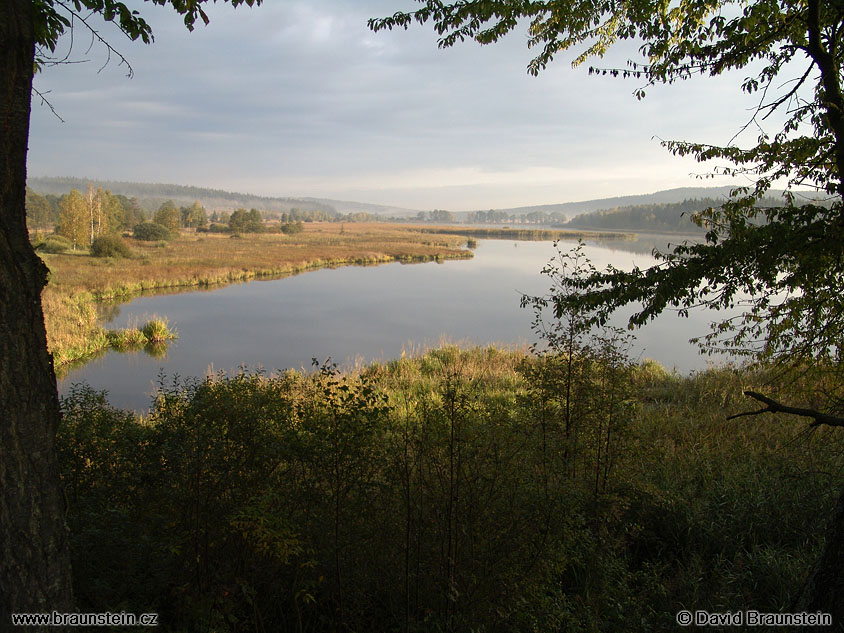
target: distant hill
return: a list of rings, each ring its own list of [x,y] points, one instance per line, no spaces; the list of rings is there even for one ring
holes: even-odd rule
[[[559,212],[563,213],[569,217],[579,214],[627,206],[633,206],[646,204],[677,203],[690,199],[699,198],[727,198],[734,186],[722,186],[718,187],[687,187],[658,191],[654,193],[596,199],[583,201],[500,209],[496,210],[518,215],[534,212],[542,212],[546,213]]]
[[[697,226],[691,222],[691,215],[709,208],[716,208],[724,204],[724,198],[688,198],[680,202],[664,203],[653,203],[623,206],[582,213],[570,219],[565,225],[572,228],[605,229],[624,231],[651,232],[672,232],[687,233],[704,232],[706,229]],[[780,192],[772,192],[773,196],[763,197],[758,203],[759,208],[782,206],[785,202]],[[817,204],[825,205],[830,202],[807,192],[806,198],[815,198]],[[753,222],[763,222],[763,218],[756,218]]]
[[[420,210],[384,205],[310,197],[271,197],[184,185],[96,180],[72,177],[29,177],[27,185],[38,193],[61,195],[74,189],[85,190],[90,182],[113,193],[137,198],[142,207],[153,212],[165,201],[171,200],[178,205],[187,206],[197,200],[209,211],[219,210],[230,211],[239,207],[270,212],[288,212],[295,207],[306,212],[318,210],[343,214],[364,212],[386,217],[409,218],[416,216]],[[715,201],[726,199],[732,186],[716,187],[684,187],[644,194],[553,204],[494,209],[511,216],[539,212],[547,214],[558,212],[569,218],[599,211],[627,209],[644,205],[669,205],[697,199],[708,199]],[[470,211],[453,213],[459,221],[464,221]],[[584,217],[579,217],[578,226],[605,226],[596,224],[588,224]],[[770,191],[771,197],[778,198],[781,191]],[[634,227],[625,226],[616,228],[630,229]],[[640,226],[638,230],[647,230]]]
[[[89,183],[124,196],[137,198],[142,207],[152,212],[165,201],[171,200],[178,205],[188,205],[198,200],[208,211],[219,210],[230,211],[237,208],[256,208],[262,211],[283,212],[296,208],[308,211],[320,210],[345,214],[363,212],[380,215],[402,217],[416,215],[417,210],[381,205],[307,197],[298,198],[288,197],[270,197],[183,185],[99,180],[73,177],[29,177],[27,183],[30,188],[41,194],[64,194],[72,189],[85,190]]]
[[[705,198],[692,198],[672,203],[654,203],[623,206],[579,214],[568,221],[565,225],[575,228],[605,229],[647,232],[672,232],[689,233],[702,232],[706,230],[691,223],[691,215],[709,208],[721,206],[723,198]],[[782,200],[771,198],[765,198],[760,202],[765,206],[777,206],[782,204]]]

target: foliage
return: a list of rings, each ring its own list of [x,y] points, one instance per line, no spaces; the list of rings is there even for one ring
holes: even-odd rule
[[[51,224],[57,222],[58,218],[57,214],[54,214],[52,206],[47,198],[28,188],[26,189],[26,211],[27,223],[29,227],[46,231]]]
[[[168,240],[172,238],[172,234],[166,227],[154,222],[144,222],[135,226],[133,230],[133,237],[138,240],[147,241],[151,241]]]
[[[743,315],[718,322],[704,344],[790,363],[838,363],[844,330],[844,304],[839,289],[844,281],[844,202],[844,94],[841,87],[844,47],[840,46],[844,15],[840,2],[758,0],[667,3],[647,0],[619,3],[583,3],[562,0],[522,3],[472,1],[449,4],[423,2],[420,9],[369,22],[374,31],[432,21],[444,48],[469,38],[483,44],[495,42],[525,20],[529,22],[529,45],[540,50],[527,69],[535,75],[561,51],[581,47],[574,65],[604,54],[615,42],[638,40],[643,60],[631,60],[626,69],[599,69],[599,73],[644,79],[648,85],[679,81],[697,74],[713,76],[735,70],[747,73],[741,90],[761,97],[749,123],[761,130],[755,142],[742,147],[739,135],[727,146],[671,140],[663,144],[676,155],[691,155],[699,161],[726,160],[714,173],[750,178],[751,185],[736,188],[730,201],[697,214],[694,221],[706,231],[704,243],[679,245],[651,269],[626,272],[612,268],[575,281],[562,280],[554,301],[558,316],[578,307],[594,310],[595,322],[604,323],[612,310],[628,305],[640,306],[630,319],[631,326],[639,326],[671,306],[684,312],[700,304],[716,310],[743,308]],[[777,180],[789,183],[784,205],[766,206],[761,199]],[[800,202],[796,187],[809,187],[829,197],[828,204]],[[780,128],[770,135],[761,126],[781,118]],[[646,87],[635,91],[641,99]]]
[[[78,246],[90,246],[95,238],[105,235],[121,226],[124,220],[124,211],[120,198],[101,188],[96,190],[90,185],[84,197],[76,188],[61,197],[58,202],[59,218],[58,233],[70,239],[74,249]]]
[[[197,200],[191,207],[180,207],[181,221],[181,225],[188,228],[199,228],[207,225],[207,218],[206,211]]]
[[[455,219],[454,214],[446,210],[435,209],[427,212],[425,211],[419,211],[414,221],[434,223],[454,223]]]
[[[296,234],[300,233],[304,231],[304,226],[301,220],[296,222],[290,222],[281,224],[280,231],[285,234]]]
[[[97,237],[93,241],[90,247],[91,255],[95,257],[132,257],[133,253],[124,240],[118,235],[111,234]]]
[[[569,477],[585,477],[592,483],[595,497],[605,488],[615,462],[619,437],[628,425],[631,412],[632,366],[627,354],[632,338],[616,328],[605,327],[593,333],[591,315],[583,308],[574,308],[565,313],[555,313],[550,322],[546,317],[546,310],[554,298],[559,278],[582,279],[596,272],[584,253],[584,243],[579,240],[577,245],[566,253],[561,252],[559,242],[555,243],[558,255],[541,271],[553,282],[548,295],[542,297],[522,296],[522,307],[530,306],[534,311],[533,329],[546,344],[541,348],[535,347],[539,362],[526,365],[525,371],[530,385],[530,401],[536,403],[538,416],[546,426],[550,420],[557,419],[559,442],[564,446],[562,467]],[[575,456],[578,451],[594,451],[593,464],[584,471]],[[550,431],[543,426],[543,437]]]
[[[61,198],[59,204],[59,224],[56,232],[70,241],[74,250],[79,245],[89,245],[89,234],[87,228],[87,215],[85,202],[80,192],[74,189],[68,194]]]
[[[566,219],[566,215],[562,212],[557,210],[550,212],[539,210],[530,211],[526,213],[514,213],[503,210],[491,209],[487,211],[472,211],[466,212],[464,217],[466,223],[475,224],[508,224],[512,223],[527,224],[558,224],[563,223]]]
[[[701,199],[688,199],[678,203],[661,203],[645,204],[617,207],[576,215],[567,224],[574,226],[641,231],[665,231],[702,234],[708,229],[693,222],[691,218],[708,209],[719,206],[722,202],[711,197]],[[782,206],[782,201],[774,198],[766,198],[763,203],[769,206]]]
[[[161,385],[147,419],[112,409],[101,394],[79,388],[63,401],[64,418],[57,438],[69,506],[76,594],[80,610],[154,611],[167,629],[190,631],[324,630],[413,631],[587,631],[672,629],[679,604],[710,610],[786,611],[820,542],[815,518],[830,508],[829,485],[840,481],[839,448],[826,436],[794,440],[796,427],[759,419],[723,422],[738,404],[741,389],[772,377],[724,367],[681,378],[652,364],[630,367],[584,336],[583,371],[572,373],[578,396],[577,431],[565,438],[566,349],[533,356],[490,348],[462,350],[450,347],[342,373],[325,363],[311,373],[245,374]],[[608,404],[614,391],[622,407],[608,446]]]
[[[153,217],[153,222],[162,226],[173,232],[177,231],[182,225],[181,214],[172,201],[165,201],[155,213]]]
[[[260,213],[257,209],[252,209],[248,212],[241,208],[234,211],[230,217],[228,222],[229,230],[233,232],[239,232],[252,233],[263,232],[264,229],[263,220]]]
[[[63,253],[72,248],[72,242],[68,239],[60,235],[50,235],[43,242],[36,246],[36,250],[46,253]]]
[[[91,14],[97,14],[106,21],[115,23],[123,33],[132,40],[139,39],[147,44],[152,42],[153,36],[151,27],[137,10],[132,9],[118,0],[75,0],[70,6],[58,0],[38,0],[33,4],[34,16],[35,37],[38,48],[35,59],[38,66],[56,61],[50,56],[55,52],[60,37],[67,31],[81,24],[89,29],[95,40],[113,50],[89,24],[87,20]],[[193,30],[198,17],[207,25],[209,20],[201,5],[208,0],[154,0],[155,4],[172,7],[179,15],[183,16],[184,23],[189,30]],[[234,8],[241,5],[256,6],[261,4],[263,0],[227,0]]]
[[[116,196],[120,199],[124,210],[124,217],[122,225],[123,227],[130,228],[146,221],[147,217],[146,213],[141,207],[136,197],[128,198],[121,195]]]

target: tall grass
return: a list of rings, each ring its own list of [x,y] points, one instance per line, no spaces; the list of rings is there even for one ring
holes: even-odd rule
[[[61,376],[69,370],[110,350],[126,352],[144,349],[149,352],[159,353],[168,340],[176,339],[176,333],[169,330],[166,320],[156,317],[142,327],[134,326],[123,329],[107,329],[101,326],[96,302],[91,294],[62,295],[48,286],[42,296],[49,347],[52,352],[56,373]]]
[[[176,337],[175,333],[169,329],[166,318],[154,318],[149,321],[141,328],[141,332],[147,344],[157,345],[163,343]]]
[[[174,240],[157,244],[131,239],[136,258],[101,259],[75,254],[42,254],[50,270],[50,281],[42,296],[49,347],[58,368],[83,361],[111,347],[116,335],[109,339],[97,321],[95,305],[99,302],[126,300],[142,292],[161,291],[173,288],[204,288],[259,278],[280,277],[326,267],[350,265],[370,265],[395,261],[416,262],[473,256],[470,252],[460,248],[464,240],[458,236],[448,237],[434,243],[406,227],[383,224],[353,224],[341,232],[339,226],[328,223],[309,223],[303,232],[292,235],[276,234],[252,234],[240,240],[232,240],[226,235],[183,233]],[[128,336],[113,349],[131,349]]]
[[[64,402],[64,421],[58,437],[64,482],[68,490],[76,591],[81,608],[99,612],[116,603],[129,610],[159,612],[164,626],[175,630],[560,631],[672,631],[680,609],[787,611],[820,545],[823,521],[842,482],[839,447],[827,436],[804,436],[805,423],[765,415],[726,421],[728,415],[747,408],[741,389],[777,386],[765,372],[725,366],[682,377],[652,363],[630,366],[618,377],[631,384],[627,425],[619,426],[606,483],[596,494],[593,468],[608,456],[594,450],[593,426],[580,428],[579,442],[566,448],[561,411],[536,399],[538,381],[551,388],[561,375],[552,361],[516,350],[447,347],[343,372],[325,365],[310,373],[220,375],[160,388],[148,419],[112,410],[101,396],[89,391],[72,393]],[[582,392],[587,401],[600,406],[607,374],[596,369]]]

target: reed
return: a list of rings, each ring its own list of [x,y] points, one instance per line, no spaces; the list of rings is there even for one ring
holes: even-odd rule
[[[153,318],[142,327],[141,332],[147,344],[156,345],[160,344],[172,339],[176,338],[176,334],[169,329],[166,318]]]
[[[50,281],[42,296],[49,349],[53,352],[56,367],[61,368],[94,356],[108,349],[131,350],[138,344],[138,334],[109,334],[98,324],[97,303],[120,302],[144,292],[160,292],[178,288],[203,288],[264,278],[278,278],[320,268],[353,265],[372,265],[397,261],[408,263],[472,257],[472,252],[462,249],[465,239],[457,235],[434,240],[404,225],[380,224],[358,224],[342,226],[330,223],[305,223],[303,232],[292,234],[251,234],[232,240],[229,235],[203,234],[184,232],[167,242],[154,243],[128,239],[136,258],[96,258],[75,253],[41,253],[50,270]]]

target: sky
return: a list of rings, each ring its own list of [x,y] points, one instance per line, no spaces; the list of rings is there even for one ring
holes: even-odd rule
[[[740,77],[701,78],[669,86],[652,87],[642,102],[631,94],[643,80],[588,76],[587,67],[571,68],[574,52],[561,55],[537,78],[525,72],[532,56],[521,28],[496,44],[482,47],[472,42],[441,51],[430,25],[374,34],[365,21],[415,7],[413,0],[266,0],[262,7],[233,9],[227,4],[206,4],[211,23],[189,33],[173,10],[132,1],[153,28],[155,42],[150,45],[130,41],[111,26],[91,19],[102,35],[131,65],[133,75],[80,27],[76,29],[69,59],[77,63],[51,66],[36,76],[35,88],[48,99],[58,117],[34,95],[28,164],[30,176],[71,176],[95,179],[182,184],[270,196],[321,197],[420,209],[472,210],[558,203],[646,193],[677,187],[725,184],[725,180],[698,180],[708,167],[672,156],[660,146],[659,138],[726,144],[749,118],[754,101],[739,91]],[[621,66],[636,49],[627,44],[594,65]],[[71,38],[65,37],[58,52],[67,54]]]

